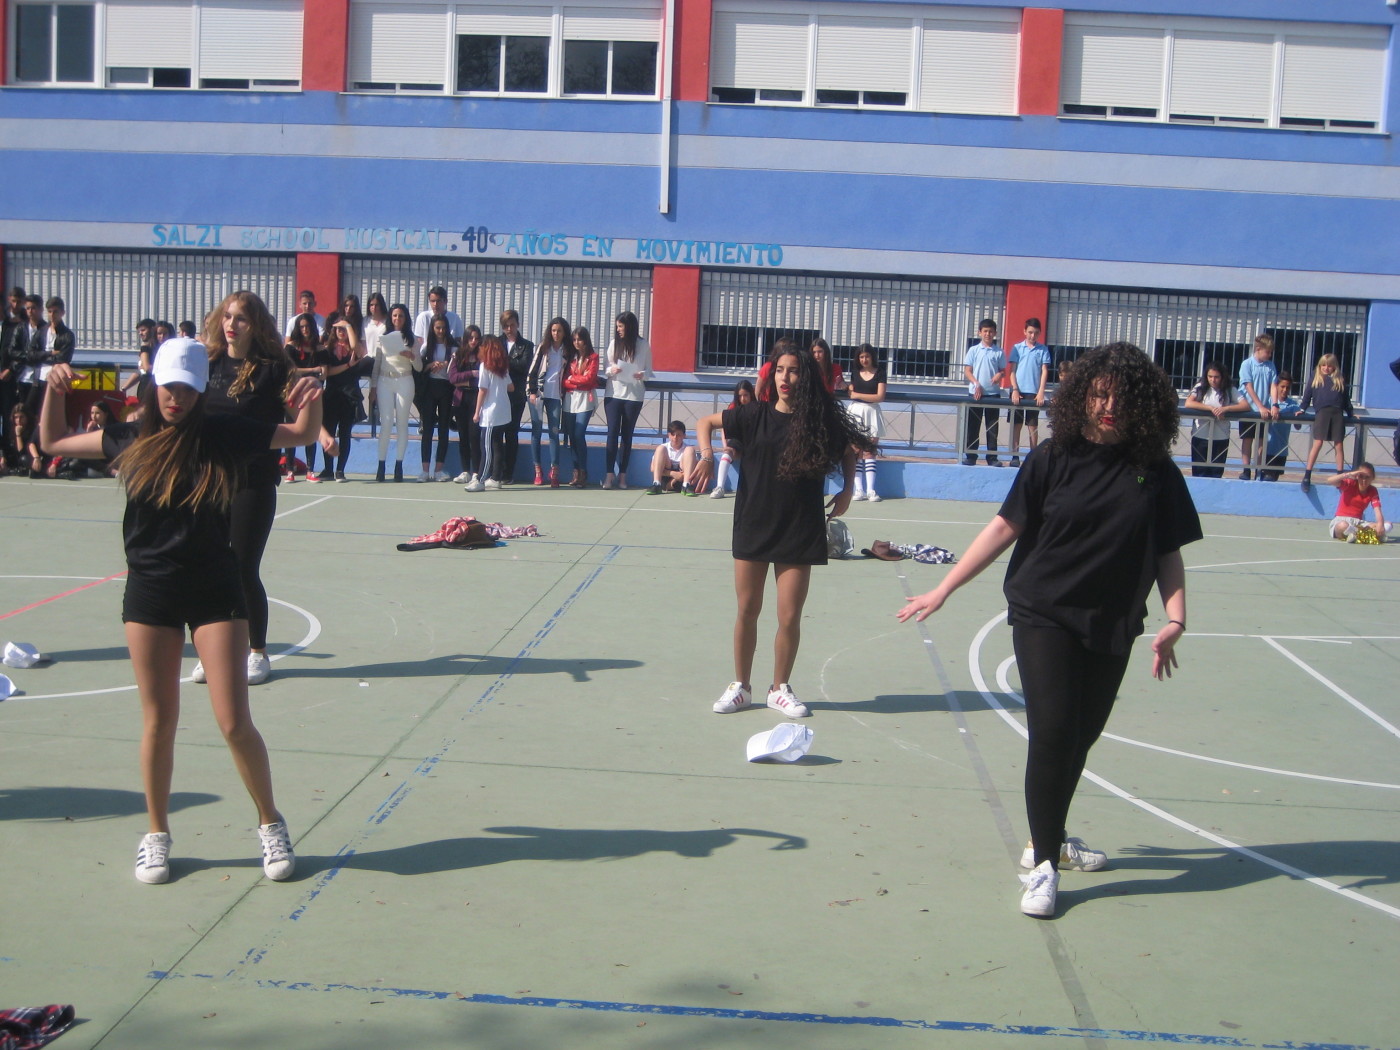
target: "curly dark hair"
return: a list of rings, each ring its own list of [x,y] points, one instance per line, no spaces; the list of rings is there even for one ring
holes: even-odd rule
[[[801,348],[791,339],[783,338],[774,342],[769,360],[770,367],[761,384],[771,392],[775,385],[773,377],[778,359],[784,356],[794,356],[798,363],[796,387],[790,400],[793,416],[785,445],[779,457],[777,476],[784,480],[823,477],[840,465],[849,448],[873,454],[876,443],[859,428],[827,389],[821,369],[810,349]]]
[[[1099,380],[1107,378],[1116,394],[1117,433],[1121,436],[1120,450],[1132,463],[1145,466],[1167,459],[1178,436],[1180,423],[1176,391],[1168,375],[1138,347],[1122,341],[1093,348],[1077,358],[1059,387],[1049,411],[1053,444],[1064,451],[1085,440],[1089,394]]]

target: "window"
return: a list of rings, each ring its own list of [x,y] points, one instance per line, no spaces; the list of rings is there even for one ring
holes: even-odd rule
[[[1131,119],[1212,125],[1345,130],[1378,130],[1385,85],[1387,31],[1380,27],[1307,25],[1218,19],[1173,19],[1125,15],[1069,15],[1065,26],[1061,110],[1065,116]]]
[[[17,4],[13,82],[21,84],[75,84],[129,88],[296,89],[301,83],[302,6],[299,0],[207,0],[197,4],[187,0],[109,0],[96,4]]]
[[[1124,340],[1150,351],[1180,390],[1189,390],[1200,378],[1206,363],[1218,360],[1235,381],[1240,363],[1252,352],[1253,338],[1260,333],[1269,333],[1275,340],[1274,365],[1293,374],[1297,392],[1311,376],[1317,358],[1330,351],[1341,358],[1344,374],[1354,389],[1366,323],[1366,304],[1316,300],[1276,300],[1118,290],[1056,287],[1050,293],[1047,342],[1056,347],[1087,347]]]
[[[351,0],[349,82],[351,90],[558,97],[658,98],[658,50],[662,21],[661,0],[608,0],[607,8],[573,4],[399,3],[388,0]]]
[[[14,64],[15,83],[52,84],[92,84],[95,79],[95,42],[96,8],[91,4],[17,4],[16,9],[16,38]]]
[[[713,21],[711,51],[711,101],[725,103],[758,103],[1008,114],[1014,112],[1019,36],[1018,10],[940,8],[938,18],[925,17],[928,7],[880,6],[880,14],[869,14],[872,6],[831,3],[804,5],[776,0],[717,0]]]

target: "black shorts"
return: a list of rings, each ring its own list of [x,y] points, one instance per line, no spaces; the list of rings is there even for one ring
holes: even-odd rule
[[[1257,421],[1240,421],[1239,426],[1239,435],[1241,439],[1250,439],[1259,438],[1262,440],[1265,436],[1263,431],[1264,423],[1261,419]]]
[[[192,630],[207,624],[238,619],[247,619],[248,615],[241,585],[236,575],[225,578],[203,578],[195,583],[131,574],[127,579],[123,599],[122,620],[145,625],[183,629],[187,626]]]
[[[1022,407],[1014,407],[1011,413],[1011,421],[1013,425],[1023,425],[1034,427],[1038,426],[1039,407],[1026,408]],[[1028,397],[1034,402],[1034,394],[1028,395],[1022,394],[1023,400]]]

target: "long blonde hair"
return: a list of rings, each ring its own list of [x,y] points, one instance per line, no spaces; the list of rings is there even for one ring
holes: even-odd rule
[[[1311,385],[1316,389],[1321,387],[1329,380],[1322,371],[1322,365],[1331,364],[1334,370],[1330,378],[1332,388],[1336,391],[1341,391],[1345,389],[1346,383],[1342,376],[1339,360],[1334,354],[1329,353],[1323,355],[1318,359]]]
[[[150,383],[142,398],[143,413],[137,440],[119,456],[120,475],[129,498],[164,509],[177,508],[197,509],[208,504],[226,512],[242,479],[237,464],[209,457],[203,435],[206,396],[202,393],[178,424],[167,422],[161,414],[156,384]]]
[[[202,342],[207,347],[211,364],[229,353],[228,343],[224,334],[223,319],[229,306],[236,301],[250,321],[251,337],[248,354],[228,390],[229,397],[235,398],[249,387],[260,364],[266,363],[273,367],[280,365],[288,378],[284,395],[289,391],[294,374],[294,366],[271,314],[266,305],[256,293],[248,290],[237,290],[225,297],[217,307],[205,317]]]

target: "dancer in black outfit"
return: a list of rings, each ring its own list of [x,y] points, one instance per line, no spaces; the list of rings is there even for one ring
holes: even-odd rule
[[[1066,835],[1065,826],[1071,800],[1090,748],[1103,730],[1124,674],[1133,640],[1144,630],[1147,594],[1156,582],[1168,619],[1154,636],[1152,674],[1159,680],[1176,666],[1174,647],[1186,630],[1185,574],[1180,547],[1203,536],[1185,481],[1169,456],[1179,425],[1175,390],[1169,378],[1137,347],[1120,342],[1096,348],[1076,360],[1049,411],[1054,436],[1028,456],[1000,510],[938,587],[909,601],[898,613],[899,620],[925,619],[1015,542],[1004,586],[1027,715],[1029,748],[1024,787],[1032,841],[1021,861],[1032,873],[1023,877],[1022,913],[1036,917],[1053,918],[1060,867],[1094,871],[1107,865],[1107,856]]]

